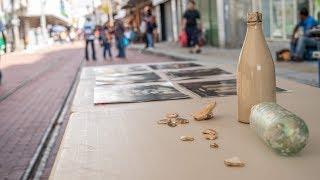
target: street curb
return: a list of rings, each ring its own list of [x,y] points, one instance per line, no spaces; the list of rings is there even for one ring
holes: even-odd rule
[[[62,113],[70,97],[72,91],[75,89],[80,76],[80,72],[82,68],[84,60],[81,60],[80,64],[77,70],[76,74],[68,91],[64,98],[61,106],[55,113],[53,117],[50,122],[51,122],[45,132],[37,148],[35,153],[32,158],[27,168],[20,179],[21,180],[26,180],[33,179],[33,178],[36,173],[37,167],[38,167],[45,150],[51,138],[54,129],[57,124],[59,124],[59,120]]]
[[[163,52],[155,50],[142,49],[138,47],[130,47],[129,49],[137,51],[139,51],[144,54],[154,55],[168,57],[176,61],[197,61],[197,59],[196,58],[192,58],[183,56],[180,55],[167,52]]]

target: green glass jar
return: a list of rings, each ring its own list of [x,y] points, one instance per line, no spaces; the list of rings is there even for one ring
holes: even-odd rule
[[[264,102],[256,105],[252,107],[250,117],[250,124],[251,128],[255,130],[259,137],[270,147],[277,152],[282,155],[288,156],[293,155],[297,153],[303,149],[307,143],[309,135],[309,131],[307,126],[305,122],[300,118],[279,105],[275,103],[268,102]]]

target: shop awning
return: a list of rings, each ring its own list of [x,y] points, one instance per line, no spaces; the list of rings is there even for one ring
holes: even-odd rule
[[[152,0],[153,7],[154,6],[155,6],[165,2],[169,0]]]

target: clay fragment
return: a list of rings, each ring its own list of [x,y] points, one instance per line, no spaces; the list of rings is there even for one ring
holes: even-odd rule
[[[168,123],[167,123],[169,127],[176,127],[177,126],[177,122],[176,121],[172,121],[172,118],[171,121],[170,119]]]
[[[220,146],[216,143],[212,143],[214,144],[210,144],[210,148],[218,148]]]
[[[180,124],[185,124],[189,123],[189,120],[179,117],[180,116],[176,113],[167,113],[165,119],[158,120],[157,123],[160,124],[166,124],[170,127],[175,127]]]
[[[156,122],[159,124],[168,124],[169,120],[170,119],[162,119]]]
[[[180,115],[177,113],[167,113],[166,116],[166,118],[170,118],[168,119],[172,118],[176,118]]]
[[[215,101],[213,102],[208,104],[205,108],[198,112],[197,112],[192,115],[194,119],[198,121],[207,120],[213,118],[213,114],[212,112],[215,107],[216,107],[216,103]]]
[[[183,141],[194,141],[194,138],[190,136],[182,136],[179,138]]]
[[[208,140],[214,140],[218,138],[218,136],[216,130],[212,129],[207,129],[203,131],[202,130],[203,137]]]
[[[185,124],[189,123],[189,120],[182,118],[176,118],[176,121],[180,124]]]
[[[231,157],[233,158],[226,159],[225,158],[224,163],[226,166],[233,167],[241,167],[245,166],[245,163],[241,161],[238,157]]]
[[[206,140],[213,140],[217,139],[217,136],[212,134],[205,134],[203,135]]]
[[[211,134],[215,135],[218,133],[213,129],[207,129],[201,132],[204,134]]]

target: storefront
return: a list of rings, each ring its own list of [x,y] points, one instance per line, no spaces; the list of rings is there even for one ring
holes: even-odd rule
[[[208,45],[218,46],[219,45],[218,34],[218,26],[217,7],[217,1],[215,0],[198,0],[197,2],[197,6],[200,11],[203,24],[205,38],[207,42]]]
[[[270,1],[262,0],[224,0],[223,7],[218,7],[223,9],[225,41],[226,47],[236,48],[241,46],[245,36],[246,30],[246,16],[247,12],[254,10],[262,11],[263,15],[263,27],[265,36],[267,40],[289,40],[292,34],[295,25],[297,24],[298,20],[299,9],[305,7],[309,9],[311,15],[313,15],[315,11],[314,10],[315,5],[314,1],[310,0],[268,0]]]
[[[259,0],[257,4],[253,4],[253,8],[258,8],[263,12],[264,18],[264,30],[265,36],[273,40],[280,39],[290,39],[293,30],[295,25],[297,24],[298,20],[299,9],[305,7],[309,9],[311,15],[313,15],[313,5],[312,1],[304,0],[273,0],[267,1]]]
[[[163,41],[173,41],[177,38],[174,37],[178,37],[176,36],[178,35],[173,33],[177,33],[177,12],[172,10],[172,6],[174,2],[173,2],[170,0],[153,0],[152,3],[156,10],[156,14],[158,26],[158,31],[160,40]]]

